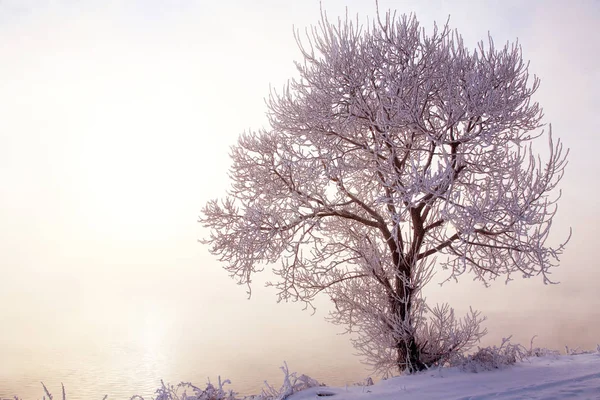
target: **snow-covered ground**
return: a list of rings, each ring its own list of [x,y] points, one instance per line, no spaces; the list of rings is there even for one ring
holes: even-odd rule
[[[238,397],[228,389],[231,382],[219,380],[215,385],[207,384],[206,389],[198,388],[188,383],[182,383],[174,386],[164,385],[156,391],[152,399],[171,400],[310,400],[326,399],[337,400],[434,400],[438,399],[451,400],[486,399],[600,399],[600,345],[598,350],[592,353],[573,355],[552,355],[540,357],[531,357],[525,361],[499,369],[475,373],[466,371],[457,367],[433,369],[419,374],[391,378],[370,386],[353,386],[343,387],[311,386],[319,383],[306,376],[289,373],[286,363],[282,368],[285,376],[282,388],[278,389],[267,384],[261,395],[245,397]],[[53,398],[44,385],[44,390],[49,399]],[[139,396],[134,396],[130,399],[145,399]],[[56,399],[61,397],[55,392]],[[306,386],[312,387],[302,390]]]
[[[524,362],[498,370],[475,373],[461,371],[454,368],[437,369],[416,375],[396,377],[370,386],[355,386],[343,388],[316,387],[305,390],[288,397],[289,400],[326,399],[339,400],[460,399],[600,399],[600,352],[570,356],[557,356],[533,357]]]

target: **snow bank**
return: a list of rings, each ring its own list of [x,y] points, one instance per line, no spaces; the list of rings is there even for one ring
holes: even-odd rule
[[[600,353],[596,352],[592,354],[534,357],[529,360],[504,369],[477,373],[464,372],[457,368],[446,368],[431,370],[415,375],[392,378],[372,386],[338,388],[316,387],[308,389],[290,396],[288,400],[326,399],[339,400],[460,399],[600,399]]]

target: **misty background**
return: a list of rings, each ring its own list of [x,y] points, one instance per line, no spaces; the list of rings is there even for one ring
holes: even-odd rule
[[[347,336],[337,334],[343,330],[324,321],[329,305],[324,297],[313,317],[298,304],[276,304],[274,291],[261,287],[270,275],[256,276],[251,300],[247,300],[246,287],[236,285],[198,239],[208,234],[196,221],[204,202],[224,195],[228,185],[229,149],[241,132],[266,125],[264,100],[271,86],[279,88],[296,73],[293,61],[301,59],[293,37],[293,26],[302,31],[321,17],[319,1],[77,1],[0,1],[0,396],[39,396],[41,379],[57,393],[61,380],[74,396],[151,394],[161,381],[202,383],[219,375],[232,380],[235,391],[256,392],[262,381],[281,382],[279,367],[285,359],[291,369],[336,386],[361,380],[370,374],[354,355]],[[531,72],[542,79],[536,98],[545,110],[545,120],[570,151],[569,164],[561,186],[562,198],[549,241],[555,245],[574,232],[554,277],[561,284],[544,286],[541,279],[496,281],[487,289],[465,274],[459,283],[436,284],[447,278],[440,270],[425,292],[430,303],[447,301],[461,314],[471,305],[488,316],[486,346],[512,334],[514,342],[528,343],[537,334],[536,345],[562,349],[565,345],[592,348],[600,341],[599,264],[597,260],[600,124],[596,110],[600,100],[600,3],[596,1],[481,1],[379,1],[380,10],[394,9],[401,13],[414,12],[427,31],[449,18],[470,48],[491,34],[497,46],[518,39]],[[331,20],[344,15],[375,18],[375,1],[321,1]]]

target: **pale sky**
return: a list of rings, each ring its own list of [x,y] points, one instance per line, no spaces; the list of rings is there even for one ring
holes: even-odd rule
[[[202,206],[209,199],[223,196],[228,185],[229,149],[241,132],[266,124],[264,100],[271,86],[280,87],[295,73],[293,62],[299,58],[292,31],[319,22],[319,1],[133,1],[0,1],[0,326],[0,347],[26,348],[28,341],[49,343],[84,342],[97,330],[154,345],[193,319],[202,319],[211,329],[196,327],[177,333],[182,341],[201,341],[223,351],[237,352],[242,359],[255,360],[270,352],[290,361],[311,350],[307,343],[325,343],[331,352],[352,352],[346,338],[334,335],[342,329],[323,322],[328,302],[324,300],[313,317],[296,305],[275,304],[274,292],[259,286],[268,276],[257,279],[252,300],[247,300],[244,287],[237,286],[197,239],[206,234],[196,221]],[[541,345],[591,347],[600,340],[600,274],[596,239],[599,228],[600,125],[597,109],[600,99],[600,1],[402,1],[380,0],[380,9],[395,8],[400,13],[414,11],[425,28],[448,17],[470,48],[490,32],[497,44],[518,38],[531,71],[542,79],[536,98],[545,110],[545,120],[570,151],[569,165],[561,185],[563,195],[550,239],[557,243],[573,228],[573,236],[554,276],[562,284],[545,287],[540,280],[497,282],[488,290],[465,275],[459,284],[435,285],[446,277],[440,272],[427,293],[430,301],[448,301],[462,312],[471,305],[489,316],[490,342],[511,334],[524,343],[537,333]],[[343,15],[347,4],[349,15],[375,16],[375,1],[321,1],[330,18]],[[340,365],[352,355],[346,354],[339,356]]]

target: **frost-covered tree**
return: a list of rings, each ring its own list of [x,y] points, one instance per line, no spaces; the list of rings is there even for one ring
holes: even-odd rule
[[[465,47],[460,35],[446,24],[427,33],[414,17],[389,13],[364,26],[347,18],[332,24],[323,14],[319,24],[307,31],[305,40],[296,37],[303,59],[296,64],[299,76],[289,81],[282,91],[272,91],[267,102],[269,128],[243,134],[232,149],[231,188],[226,199],[210,201],[203,209],[200,220],[211,232],[205,243],[226,264],[225,269],[242,284],[250,284],[254,273],[273,264],[279,300],[305,302],[308,306],[321,291],[333,300],[332,320],[359,334],[353,344],[380,372],[392,368],[412,372],[446,362],[449,357],[472,346],[483,334],[479,313],[473,311],[462,320],[446,305],[428,308],[420,292],[437,268],[446,271],[449,280],[469,272],[484,283],[501,276],[508,280],[516,273],[525,277],[540,276],[546,284],[565,243],[552,247],[546,244],[559,195],[552,193],[563,175],[567,152],[542,131],[542,108],[532,100],[540,79],[530,76],[517,43],[496,48],[491,38],[472,49]],[[550,150],[543,161],[531,144],[546,136]]]

